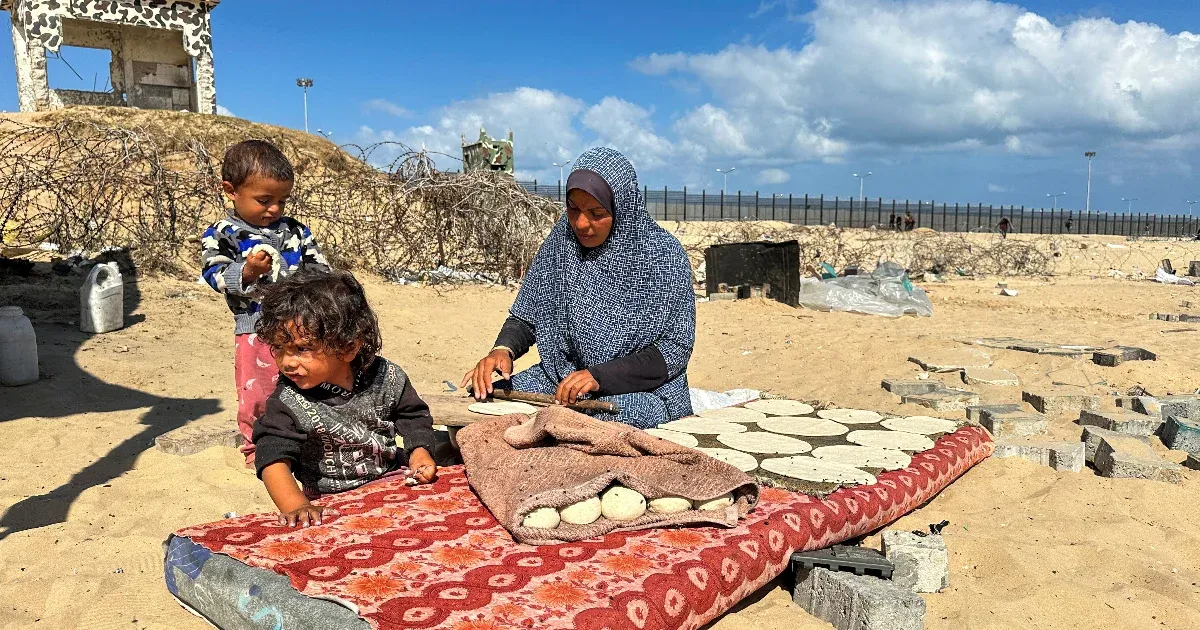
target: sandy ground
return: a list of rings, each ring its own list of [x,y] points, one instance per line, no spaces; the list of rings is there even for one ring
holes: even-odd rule
[[[205,628],[172,600],[162,583],[160,543],[173,529],[272,507],[267,495],[233,449],[217,447],[189,457],[169,456],[149,447],[153,436],[188,422],[234,423],[231,319],[219,297],[204,286],[163,278],[128,287],[133,314],[127,329],[101,336],[86,336],[73,325],[76,278],[42,277],[33,285],[0,284],[0,304],[21,304],[36,322],[45,379],[28,387],[0,390],[0,443],[10,445],[0,476],[0,628]],[[1060,473],[1015,459],[986,461],[897,526],[912,530],[948,518],[946,536],[951,555],[951,587],[944,593],[926,596],[928,628],[1200,628],[1200,472],[1186,471],[1183,485],[1099,478],[1092,472]],[[1009,279],[1019,298],[994,296],[995,278],[927,285],[936,308],[933,319],[900,319],[808,312],[765,301],[701,303],[691,384],[711,389],[753,387],[800,398],[887,411],[918,413],[879,388],[881,378],[916,374],[909,355],[953,347],[974,336],[1013,336],[1054,342],[1141,345],[1159,353],[1160,361],[1103,368],[1067,359],[991,349],[997,366],[1010,369],[1032,388],[1060,382],[1111,395],[1139,384],[1157,395],[1195,390],[1200,326],[1148,320],[1148,312],[1185,312],[1181,300],[1200,304],[1200,289],[1078,276],[1053,280]],[[515,294],[505,289],[403,287],[370,280],[367,289],[383,323],[386,356],[404,365],[421,391],[438,391],[442,380],[455,380],[488,349]],[[721,630],[829,628],[792,605],[780,584],[763,590],[714,625]],[[983,388],[987,401],[1019,401],[1018,388]],[[1078,428],[1061,418],[1052,429],[1056,435],[1077,437]]]

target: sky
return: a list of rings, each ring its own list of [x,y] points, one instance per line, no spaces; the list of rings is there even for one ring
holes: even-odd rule
[[[840,0],[559,3],[534,1],[420,3],[358,0],[351,12],[330,1],[224,0],[212,14],[218,98],[222,110],[245,119],[303,129],[303,107],[296,77],[310,77],[309,128],[329,132],[337,143],[399,142],[439,153],[440,168],[459,169],[460,133],[474,139],[482,125],[495,137],[514,130],[517,177],[554,183],[561,164],[593,145],[613,146],[630,157],[646,186],[719,191],[724,179],[715,169],[734,169],[727,190],[857,197],[862,172],[866,197],[1045,207],[1058,192],[1059,207],[1084,208],[1089,171],[1084,151],[1092,151],[1092,210],[1179,213],[1200,197],[1200,17],[1194,0],[1130,2],[1036,1],[1014,4],[975,0]],[[104,86],[108,53],[64,48],[63,59],[48,63],[52,86],[80,89]],[[17,109],[14,72],[0,72],[0,110]],[[0,63],[11,67],[11,46],[1,46]]]

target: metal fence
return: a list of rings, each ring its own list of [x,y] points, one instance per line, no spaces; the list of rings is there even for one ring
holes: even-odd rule
[[[833,225],[850,228],[905,229],[923,227],[945,232],[994,232],[1001,220],[1008,218],[1011,233],[1055,234],[1066,233],[1135,236],[1188,237],[1197,235],[1200,227],[1196,220],[1186,215],[1166,214],[1087,212],[1069,209],[1027,208],[1023,206],[999,206],[928,201],[865,199],[803,195],[784,195],[762,196],[758,193],[694,192],[645,187],[644,192],[649,213],[658,221],[709,221],[776,220],[801,225]],[[518,183],[533,193],[555,199],[563,200],[563,190],[561,184],[540,184],[535,180]]]

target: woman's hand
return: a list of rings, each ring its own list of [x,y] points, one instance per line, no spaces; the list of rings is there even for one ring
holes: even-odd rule
[[[493,392],[492,375],[499,372],[504,379],[511,378],[513,367],[513,358],[507,350],[500,348],[493,350],[485,357],[479,361],[474,369],[467,372],[460,383],[460,387],[472,386],[475,398],[480,401],[484,400]]]
[[[563,405],[573,404],[582,396],[600,390],[600,385],[588,370],[580,370],[572,373],[560,383],[555,394],[555,403]]]

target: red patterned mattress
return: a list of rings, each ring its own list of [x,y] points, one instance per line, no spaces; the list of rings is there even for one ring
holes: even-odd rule
[[[285,576],[296,590],[310,597],[351,603],[372,628],[448,628],[458,630],[517,628],[697,628],[720,615],[784,571],[793,551],[821,548],[874,531],[923,504],[992,452],[991,439],[980,427],[965,427],[938,440],[934,448],[916,455],[907,469],[880,474],[875,485],[841,489],[823,500],[782,490],[764,489],[760,503],[738,528],[663,529],[612,535],[579,543],[536,547],[517,544],[472,493],[461,467],[448,468],[432,486],[406,487],[398,476],[323,501],[338,514],[316,527],[294,529],[278,526],[275,514],[259,514],[182,529],[167,545],[190,541],[192,551],[167,552],[167,586],[192,609],[214,620],[204,609],[205,602],[188,601],[177,592],[176,579],[197,579],[211,551]]]

